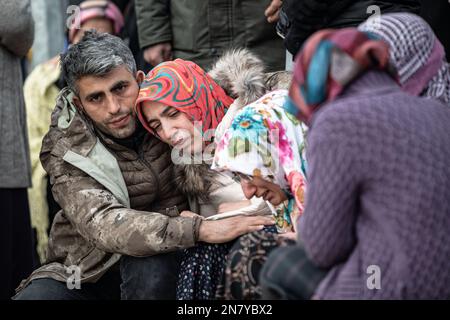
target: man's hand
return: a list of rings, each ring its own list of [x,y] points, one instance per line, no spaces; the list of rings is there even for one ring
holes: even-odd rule
[[[267,225],[273,225],[275,222],[273,216],[236,216],[233,217],[215,221],[208,221],[206,220],[201,222],[199,233],[199,241],[210,243],[224,243],[232,240],[242,235],[250,232],[262,230]]]
[[[187,217],[191,218],[198,217],[202,219],[204,219],[204,217],[200,215],[190,211],[185,211],[187,210],[183,211],[180,214],[181,217]]]
[[[282,5],[282,0],[272,0],[271,4],[269,5],[265,11],[265,16],[267,17],[267,21],[270,23],[273,23],[278,21],[279,19],[280,12]]]
[[[151,64],[153,66],[155,66],[162,62],[170,60],[172,60],[172,47],[171,43],[160,43],[149,47],[144,50],[143,54],[144,60]]]

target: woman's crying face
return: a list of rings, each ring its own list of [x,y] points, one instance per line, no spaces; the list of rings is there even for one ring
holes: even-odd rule
[[[187,151],[188,153],[193,154],[202,150],[202,135],[200,129],[195,127],[189,116],[173,107],[164,104],[160,102],[148,101],[144,101],[142,104],[142,111],[148,126],[162,141],[177,149],[182,149]]]
[[[263,198],[263,200],[268,201],[273,205],[276,206],[287,200],[286,194],[284,192],[280,187],[280,186],[262,177],[258,176],[253,176],[252,179],[241,179],[241,186],[244,194],[248,200],[255,196],[259,198]]]

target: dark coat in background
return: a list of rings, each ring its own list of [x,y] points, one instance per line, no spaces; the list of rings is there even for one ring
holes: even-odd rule
[[[208,1],[200,0],[135,0],[140,47],[145,48],[160,43],[171,42],[174,58],[180,58],[193,61],[205,69],[210,69],[212,63],[216,60],[227,50],[234,47],[239,48],[246,47],[259,56],[266,65],[269,72],[273,71],[284,70],[285,64],[285,49],[281,39],[276,33],[275,24],[268,23],[264,14],[265,9],[269,6],[271,0],[212,0]]]
[[[375,5],[380,8],[381,14],[404,11],[415,13],[419,13],[420,9],[420,0],[404,0],[382,1],[365,0],[359,1],[343,0],[339,1],[325,0],[284,0],[282,11],[286,14],[287,21],[280,20],[286,25],[278,28],[286,30],[285,39],[285,45],[289,52],[295,56],[306,39],[315,32],[321,29],[328,28],[334,28],[355,27],[372,15],[374,11],[367,12],[370,6]]]
[[[147,73],[151,70],[152,66],[144,60],[143,51],[140,47],[138,35],[137,22],[135,6],[133,0],[130,0],[128,4],[123,11],[124,15],[125,23],[124,27],[122,30],[120,37],[125,41],[132,52],[135,59],[138,70],[141,70]]]
[[[450,58],[450,2],[447,0],[437,0],[429,1],[421,0],[422,5],[420,14],[430,25],[443,45],[446,51],[446,56]]]

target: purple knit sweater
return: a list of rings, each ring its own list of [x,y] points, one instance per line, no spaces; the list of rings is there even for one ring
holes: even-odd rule
[[[323,299],[419,299],[450,298],[450,109],[438,102],[407,95],[386,74],[371,70],[352,84],[339,99],[322,107],[314,116],[307,140],[308,176],[308,186],[305,212],[300,220],[299,235],[309,257],[318,266],[331,269],[316,291],[317,297]],[[368,284],[376,284],[377,269],[380,271],[380,288],[369,289]]]

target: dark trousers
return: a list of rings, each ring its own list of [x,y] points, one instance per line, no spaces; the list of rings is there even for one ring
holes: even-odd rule
[[[29,276],[35,266],[33,262],[33,242],[28,201],[27,188],[15,189],[0,189],[0,300],[9,300],[14,293],[14,289],[19,285],[21,280]]]
[[[161,254],[146,258],[124,257],[121,262],[121,272],[122,282],[120,287],[122,300],[174,300],[176,296],[176,288],[181,260],[181,252],[172,252],[174,253]]]
[[[34,280],[18,294],[14,298],[14,300],[120,300],[157,300],[175,299],[176,285],[180,261],[180,252],[161,254],[149,257],[138,258],[127,256],[123,256],[120,262],[120,270],[110,270],[95,283],[82,283],[80,289],[68,289],[66,283],[47,278]]]
[[[81,289],[68,289],[66,283],[49,278],[45,278],[34,280],[17,295],[12,300],[120,300],[120,273],[117,271],[109,271],[95,283],[89,283],[81,284]]]

